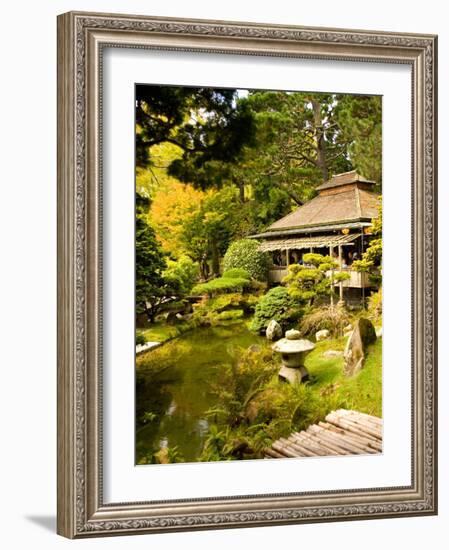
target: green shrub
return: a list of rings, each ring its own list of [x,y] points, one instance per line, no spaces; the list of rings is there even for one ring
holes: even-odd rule
[[[304,265],[294,264],[289,266],[288,276],[284,277],[282,282],[287,284],[289,293],[293,298],[304,305],[307,303],[312,306],[315,300],[331,295],[334,291],[331,285],[331,280],[326,276],[326,272],[337,267],[336,262],[329,257],[314,253],[308,253],[303,256]],[[340,279],[340,274],[334,273],[334,280]],[[343,281],[348,276],[342,273],[341,278]]]
[[[136,336],[135,341],[136,339],[136,345],[142,345],[146,344],[147,341],[145,335],[140,331],[136,331]]]
[[[270,320],[274,319],[285,328],[292,321],[299,318],[301,314],[300,308],[291,296],[285,287],[279,286],[270,290],[260,298],[255,308],[255,313],[251,324],[250,329],[257,332],[263,332],[266,328]]]
[[[234,268],[247,270],[251,278],[262,281],[266,281],[269,267],[269,259],[267,254],[260,251],[258,242],[250,239],[243,239],[234,242],[230,245],[224,257],[223,264],[225,273]]]
[[[381,319],[382,315],[382,289],[380,288],[378,292],[371,294],[368,299],[368,309],[369,315],[372,320],[377,321]]]
[[[343,335],[344,328],[347,326],[350,321],[348,314],[344,308],[340,307],[321,307],[312,310],[310,313],[305,314],[301,320],[300,327],[302,334],[306,336],[315,334],[318,330],[328,329],[333,337],[339,337]]]
[[[187,256],[181,256],[178,261],[168,260],[167,263],[167,267],[163,273],[163,278],[176,292],[180,296],[187,296],[191,291],[194,283],[197,279],[199,272],[198,264],[196,263]]]
[[[236,278],[251,279],[251,277],[249,273],[246,269],[240,268],[233,268],[228,270],[227,270],[223,273],[222,277],[225,278]]]
[[[212,311],[220,312],[227,309],[236,308],[240,308],[243,301],[243,296],[239,293],[231,293],[229,294],[224,294],[211,298],[209,298],[205,304]]]
[[[255,307],[256,307],[259,300],[260,299],[256,296],[252,294],[247,294],[243,296],[243,301],[242,299],[241,305],[245,312],[246,313],[252,313],[255,311]]]
[[[202,327],[215,326],[218,322],[218,312],[209,310],[205,305],[200,305],[195,307],[191,320],[192,325],[195,327]]]
[[[218,314],[218,320],[222,321],[227,320],[237,320],[243,318],[245,312],[241,309],[233,309],[231,310],[227,310],[223,311]]]
[[[242,291],[250,287],[251,283],[248,279],[240,278],[225,278],[221,277],[208,281],[208,282],[199,284],[193,287],[192,293],[196,295],[201,295],[206,294],[209,296],[216,296],[218,294],[244,292]]]

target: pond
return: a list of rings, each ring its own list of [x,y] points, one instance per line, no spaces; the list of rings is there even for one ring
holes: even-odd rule
[[[249,331],[244,322],[221,326],[195,329],[146,354],[139,362],[136,378],[136,462],[140,463],[151,460],[151,456],[163,447],[176,448],[186,462],[196,461],[201,453],[208,430],[208,421],[205,413],[216,405],[212,386],[217,380],[221,369],[235,361],[240,348],[247,348],[253,344],[264,344],[265,339]]]

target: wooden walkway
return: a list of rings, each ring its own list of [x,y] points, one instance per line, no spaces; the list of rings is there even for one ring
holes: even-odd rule
[[[288,438],[281,438],[274,442],[271,447],[264,450],[265,458],[286,458],[309,457],[339,455],[376,454],[382,452],[382,419],[355,411],[341,409],[327,414],[324,422],[309,426],[306,430],[292,433]]]

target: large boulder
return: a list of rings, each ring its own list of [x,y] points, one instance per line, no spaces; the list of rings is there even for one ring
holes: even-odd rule
[[[266,338],[271,341],[276,341],[282,338],[283,333],[281,325],[275,320],[274,319],[269,322],[269,323],[266,329]]]
[[[330,331],[326,329],[322,329],[324,330],[317,331],[315,335],[316,341],[319,342],[319,341],[328,339],[330,336]]]
[[[365,318],[361,318],[356,321],[351,335],[349,336],[344,353],[345,365],[345,374],[348,376],[352,376],[362,369],[365,359],[367,346],[375,342],[377,338],[375,328],[371,321]]]

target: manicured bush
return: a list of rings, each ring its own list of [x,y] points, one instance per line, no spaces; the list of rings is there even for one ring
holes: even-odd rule
[[[309,306],[316,305],[317,300],[333,295],[336,289],[332,286],[332,279],[325,274],[329,271],[337,268],[337,263],[329,256],[324,256],[320,254],[308,253],[303,256],[304,265],[294,264],[289,266],[289,272],[282,282],[288,286],[289,294],[296,300],[304,305],[308,304]],[[343,281],[349,278],[349,274],[342,272],[333,272],[333,283]]]
[[[279,323],[285,328],[294,320],[301,316],[301,309],[291,296],[286,288],[281,285],[270,290],[260,298],[255,308],[255,313],[251,324],[250,329],[257,332],[264,332],[269,322],[273,319]]]
[[[328,329],[333,337],[339,337],[343,335],[344,328],[349,324],[350,319],[345,309],[341,307],[322,307],[311,310],[309,313],[305,314],[301,320],[300,327],[302,334],[306,336],[313,335],[320,330]]]
[[[269,259],[267,254],[260,251],[258,242],[250,239],[243,239],[234,242],[230,245],[223,259],[224,272],[237,268],[246,270],[249,274],[251,278],[262,281],[266,281],[269,267]]]
[[[241,293],[231,293],[229,294],[224,294],[217,296],[213,298],[209,298],[205,304],[209,310],[219,312],[229,309],[241,309],[243,304],[246,300]]]
[[[243,318],[244,314],[244,311],[240,309],[234,309],[230,310],[225,310],[219,313],[218,316],[218,320],[222,321],[233,320],[237,320]]]
[[[249,288],[251,284],[250,280],[242,278],[226,278],[222,277],[208,281],[208,282],[199,284],[193,287],[192,294],[199,295],[207,294],[209,296],[215,296],[219,294],[243,292],[244,289]]]
[[[140,331],[136,331],[136,345],[144,345],[147,341],[145,335]]]
[[[251,277],[249,273],[246,269],[240,268],[233,268],[224,272],[222,276],[224,278],[238,278],[251,279]]]

